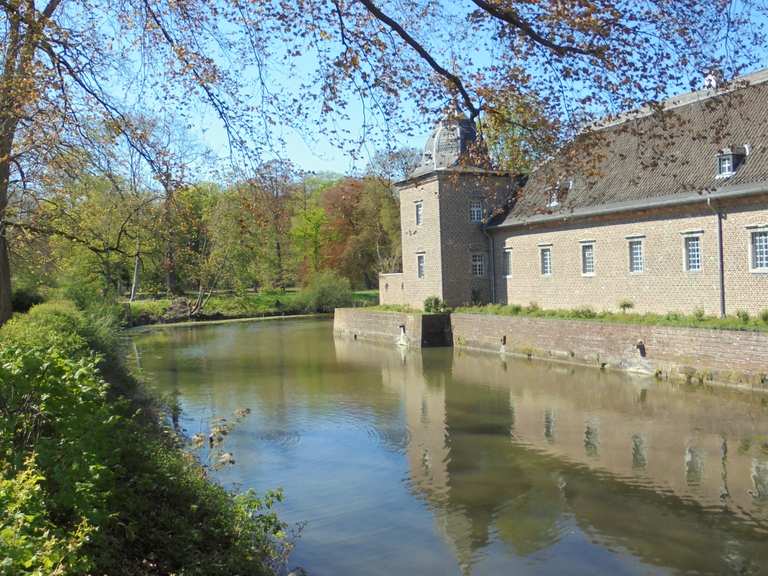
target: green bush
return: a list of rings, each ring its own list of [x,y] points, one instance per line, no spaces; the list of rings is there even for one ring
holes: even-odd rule
[[[748,323],[750,319],[750,316],[748,312],[744,310],[740,310],[736,312],[736,317],[743,323]]]
[[[30,457],[17,474],[0,473],[0,560],[0,574],[6,576],[25,574],[32,576],[46,576],[85,572],[89,567],[89,563],[81,550],[92,530],[85,521],[69,533],[60,529],[52,522],[46,501],[48,496],[43,486],[44,477],[40,473],[33,458]]]
[[[765,309],[761,311],[759,315],[760,319],[763,323],[768,324],[768,309]]]
[[[42,295],[32,288],[18,288],[12,292],[12,308],[14,312],[21,313],[27,312],[31,307],[42,303],[44,299]]]
[[[348,307],[353,304],[353,296],[349,279],[338,276],[333,271],[322,271],[314,275],[307,287],[298,294],[297,301],[306,312],[332,312],[335,308]]]
[[[444,303],[438,296],[430,296],[425,299],[423,304],[424,306],[424,312],[429,313],[438,313],[443,312],[447,309]]]
[[[606,311],[596,312],[589,308],[581,308],[569,310],[561,309],[540,309],[536,304],[523,308],[517,305],[511,305],[491,304],[493,305],[461,307],[455,311],[465,313],[505,315],[510,316],[520,315],[534,317],[544,317],[564,319],[585,319],[616,323],[703,328],[726,330],[745,330],[768,331],[768,311],[761,313],[760,320],[751,318],[747,312],[739,312],[736,317],[731,316],[726,318],[707,316],[702,312],[696,311],[690,315],[686,315],[679,312],[670,312],[664,315],[651,313],[640,314],[636,313],[622,313]]]
[[[589,307],[583,307],[573,311],[573,315],[575,318],[592,319],[597,317],[597,313]]]
[[[630,310],[634,308],[634,303],[630,300],[626,299],[622,299],[624,300],[619,301],[618,306],[623,313],[627,313]]]
[[[698,308],[693,311],[693,316],[695,320],[700,321],[704,320],[706,315],[704,310],[700,308]]]
[[[261,500],[250,493],[236,498],[208,480],[196,461],[180,449],[177,440],[161,423],[158,406],[148,403],[140,385],[125,371],[114,352],[116,319],[98,320],[67,302],[52,302],[33,307],[28,314],[17,316],[0,330],[0,559],[0,576],[31,574],[107,574],[118,576],[173,573],[194,575],[267,574],[271,558],[279,554],[283,527],[270,508],[278,494],[268,494]]]

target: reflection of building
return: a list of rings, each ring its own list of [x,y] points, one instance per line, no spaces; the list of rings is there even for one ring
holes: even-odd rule
[[[462,356],[454,362],[454,377],[486,386],[490,381],[507,388],[511,379],[515,384],[509,389],[510,401],[515,410],[514,436],[516,440],[561,458],[608,472],[633,483],[657,486],[708,505],[715,503],[747,510],[754,506],[756,485],[751,472],[753,460],[760,455],[756,446],[746,451],[741,440],[759,436],[761,422],[765,422],[764,411],[759,404],[737,401],[723,403],[723,390],[713,394],[682,391],[670,385],[640,380],[630,387],[623,376],[552,365],[535,365],[525,362],[514,362],[514,376],[495,355]]]
[[[564,526],[571,522],[592,540],[612,549],[622,548],[648,564],[698,572],[732,572],[768,564],[768,547],[763,546],[768,530],[768,460],[755,445],[746,443],[766,432],[765,409],[734,392],[719,390],[715,392],[685,390],[615,374],[515,360],[506,362],[497,356],[442,349],[400,351],[383,345],[337,338],[336,352],[338,360],[380,366],[385,388],[399,395],[408,431],[406,448],[412,491],[431,505],[438,530],[455,551],[458,564],[469,574],[486,546],[498,539],[517,557],[530,557],[559,541]]]

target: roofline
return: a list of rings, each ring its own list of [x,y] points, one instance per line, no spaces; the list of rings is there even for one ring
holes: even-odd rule
[[[513,175],[512,171],[496,170],[492,170],[479,168],[465,167],[442,167],[444,168],[433,169],[423,173],[414,176],[410,176],[393,184],[396,187],[401,188],[415,181],[425,180],[445,174],[465,174],[476,175],[480,174],[498,177],[509,177]]]
[[[768,82],[768,67],[735,78],[714,89],[703,89],[675,95],[659,102],[662,110],[667,111],[686,106],[694,103],[713,98],[751,86]],[[597,131],[623,124],[628,121],[650,116],[657,112],[657,108],[650,106],[645,106],[641,108],[624,113],[611,120],[597,120],[586,127],[587,131],[592,130]]]
[[[679,206],[700,203],[708,203],[712,200],[725,200],[751,196],[763,193],[768,193],[768,180],[753,184],[746,184],[729,187],[722,187],[711,192],[702,191],[663,197],[649,200],[645,199],[614,203],[588,208],[576,209],[564,214],[555,214],[537,215],[526,218],[503,222],[487,227],[491,229],[495,229],[515,227],[523,227],[531,225],[558,222],[563,222],[598,216],[609,215],[644,210]]]

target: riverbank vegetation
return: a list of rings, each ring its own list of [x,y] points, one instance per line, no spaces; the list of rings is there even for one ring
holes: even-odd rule
[[[455,311],[461,313],[565,319],[570,320],[586,320],[615,323],[713,329],[724,330],[757,331],[768,331],[768,310],[763,311],[757,317],[752,317],[745,311],[737,311],[735,315],[722,318],[709,315],[700,310],[688,315],[676,312],[664,314],[644,313],[630,313],[628,307],[622,307],[622,312],[601,311],[597,312],[587,307],[575,309],[543,309],[534,303],[527,306],[494,304],[481,306],[456,307]]]
[[[140,325],[177,322],[188,320],[211,320],[325,313],[331,312],[336,307],[359,307],[376,305],[379,293],[375,290],[364,290],[352,291],[346,279],[336,277],[329,273],[322,273],[305,288],[300,290],[266,291],[255,293],[217,295],[212,296],[202,312],[192,316],[190,300],[186,298],[166,298],[143,300],[128,302],[126,324],[135,326]]]
[[[187,184],[168,199],[147,183],[128,181],[118,172],[100,171],[85,152],[81,164],[51,176],[60,178],[46,194],[55,199],[56,208],[45,202],[27,215],[51,233],[20,236],[13,255],[15,273],[14,310],[23,310],[43,298],[66,297],[85,307],[95,301],[130,302],[131,316],[145,319],[176,318],[198,319],[328,311],[335,300],[343,305],[368,303],[380,271],[392,269],[399,260],[399,207],[387,182],[379,177],[346,178],[330,175],[308,177],[289,171],[277,171],[269,181],[239,182],[226,187],[203,182]],[[328,288],[329,282],[335,282],[337,297]],[[325,290],[320,302],[315,293]],[[359,292],[350,296],[351,287]]]
[[[178,436],[165,425],[162,410],[118,359],[115,316],[80,311],[70,302],[52,302],[33,307],[27,314],[18,315],[0,330],[0,574],[4,576],[28,574],[37,576],[103,574],[114,576],[270,574],[283,554],[282,541],[284,528],[270,507],[279,494],[233,496],[209,481],[196,460],[182,450]]]

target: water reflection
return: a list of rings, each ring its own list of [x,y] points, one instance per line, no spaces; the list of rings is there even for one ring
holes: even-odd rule
[[[183,423],[192,433],[208,415],[226,413],[246,404],[255,411],[230,440],[239,465],[220,474],[222,482],[264,488],[282,484],[288,496],[285,518],[309,521],[295,559],[316,574],[576,574],[615,573],[758,574],[768,565],[768,456],[763,447],[768,427],[761,398],[723,390],[688,389],[620,375],[444,349],[415,351],[345,339],[332,339],[328,323],[307,321],[168,331],[134,339],[143,365],[167,391],[176,390],[185,409]]]

